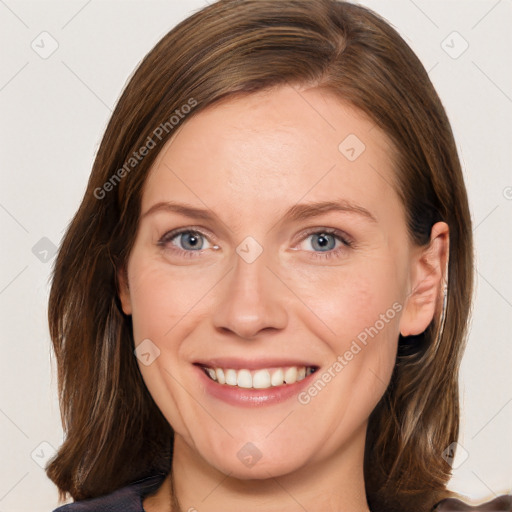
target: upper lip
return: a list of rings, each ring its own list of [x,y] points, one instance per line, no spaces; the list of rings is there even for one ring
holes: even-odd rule
[[[313,363],[290,358],[286,359],[269,358],[251,359],[247,359],[227,357],[221,357],[217,358],[205,359],[197,361],[193,364],[200,366],[212,368],[234,369],[236,370],[245,369],[252,370],[279,367],[309,367],[318,368],[319,366]]]

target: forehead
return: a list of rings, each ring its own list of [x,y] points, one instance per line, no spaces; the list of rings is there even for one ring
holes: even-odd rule
[[[142,201],[143,212],[156,202],[179,199],[195,205],[226,211],[237,216],[271,211],[277,214],[282,204],[283,209],[298,202],[330,200],[334,198],[344,198],[370,209],[383,219],[400,213],[401,204],[394,190],[393,149],[389,139],[365,114],[328,92],[317,89],[299,89],[288,85],[275,89],[226,99],[188,118],[162,150],[151,170],[145,185]]]

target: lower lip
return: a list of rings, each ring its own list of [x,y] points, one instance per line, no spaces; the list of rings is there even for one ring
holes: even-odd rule
[[[268,405],[280,403],[296,395],[304,388],[308,386],[316,372],[306,376],[303,380],[290,384],[286,384],[265,389],[243,388],[219,383],[209,378],[201,367],[195,366],[200,378],[204,384],[207,393],[216,398],[233,405],[249,407]]]

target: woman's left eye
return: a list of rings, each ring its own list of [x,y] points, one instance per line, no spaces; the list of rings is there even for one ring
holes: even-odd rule
[[[328,258],[337,256],[344,250],[352,246],[352,242],[343,233],[333,229],[326,229],[308,233],[302,241],[303,242],[310,240],[307,245],[312,248],[315,253],[314,257],[323,258]],[[337,241],[340,243],[337,245]]]

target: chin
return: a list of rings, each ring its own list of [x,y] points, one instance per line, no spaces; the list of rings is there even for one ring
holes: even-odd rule
[[[242,480],[248,480],[255,479],[259,480],[282,476],[296,471],[305,465],[310,457],[305,453],[298,453],[292,449],[284,449],[282,443],[275,449],[268,445],[259,449],[254,445],[250,443],[243,444],[241,449],[237,442],[235,448],[227,450],[225,448],[218,453],[210,454],[203,458],[218,470],[225,474],[229,474],[231,477]]]

